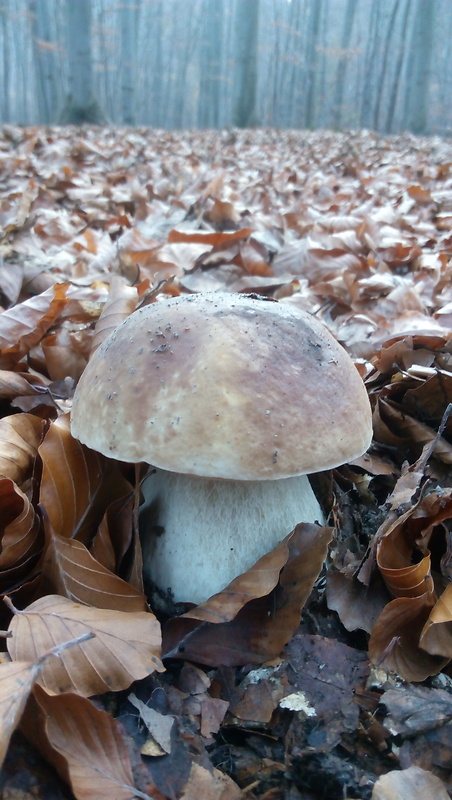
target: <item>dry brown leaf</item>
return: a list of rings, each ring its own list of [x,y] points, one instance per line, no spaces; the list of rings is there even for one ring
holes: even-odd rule
[[[138,293],[137,288],[129,285],[119,276],[113,275],[110,282],[110,289],[107,300],[97,323],[92,341],[91,355],[117,326],[136,309],[138,301]]]
[[[41,669],[41,664],[17,661],[9,663],[0,663],[0,768],[3,763],[9,744],[10,739],[19,722],[31,690]]]
[[[0,316],[0,364],[4,369],[8,369],[18,361],[34,346],[39,342],[67,304],[66,292],[69,284],[56,284],[39,295],[23,302],[4,312]]]
[[[49,536],[45,555],[41,564],[41,573],[48,592],[66,597],[73,601],[99,608],[121,611],[128,613],[146,611],[147,603],[144,594],[133,587],[98,562],[81,542],[59,536],[51,532]]]
[[[96,497],[102,482],[102,467],[105,460],[99,454],[85,447],[70,435],[69,414],[60,417],[52,424],[39,448],[39,453],[43,466],[40,488],[40,501],[53,531],[60,535],[68,538],[77,537],[81,538],[87,523],[87,514]]]
[[[432,655],[445,656],[452,659],[452,633],[451,629],[452,615],[452,584],[449,584],[437,601],[430,614],[425,624],[420,636],[420,646]]]
[[[168,237],[168,243],[183,243],[187,242],[194,243],[198,243],[215,246],[219,246],[242,240],[248,238],[253,231],[249,228],[243,228],[239,230],[228,232],[216,232],[197,230],[189,232],[187,231],[181,231],[174,229],[169,232]]]
[[[23,372],[16,372],[9,370],[0,370],[0,398],[4,399],[8,398],[12,399],[18,396],[30,396],[42,394],[46,392],[46,382],[42,376],[33,375]]]
[[[168,621],[163,630],[163,651],[166,656],[182,658],[209,665],[237,665],[262,662],[277,656],[291,637],[299,624],[301,610],[321,569],[334,529],[315,525],[301,524],[269,555],[268,565],[274,557],[275,562],[272,566],[277,569],[283,555],[287,560],[281,570],[278,584],[272,592],[260,595],[254,593],[254,599],[250,601],[246,594],[248,572],[231,583],[239,593],[230,595],[226,590],[200,606],[196,607],[182,616]],[[268,592],[267,578],[262,576],[261,590]],[[221,611],[220,597],[225,604],[225,608]],[[222,618],[231,620],[222,623]]]
[[[375,784],[372,793],[371,800],[418,800],[430,798],[437,800],[448,800],[449,796],[445,784],[437,777],[428,771],[416,766],[412,766],[404,770],[395,770],[381,776]]]
[[[46,335],[40,343],[45,360],[46,370],[52,381],[63,380],[69,377],[77,382],[85,367],[88,360],[91,344],[92,335],[90,329],[83,325],[65,321],[54,331]]]
[[[125,689],[133,682],[163,668],[160,659],[160,626],[153,614],[144,612],[130,613],[91,608],[54,595],[49,595],[34,602],[23,611],[17,611],[11,622],[9,629],[13,635],[7,640],[8,650],[12,659],[16,661],[34,660],[45,653],[55,645],[87,633],[94,633],[94,638],[62,653],[60,657],[49,659],[43,667],[39,680],[45,688],[57,693],[73,691],[84,696]]]
[[[228,776],[216,769],[210,770],[193,762],[189,778],[180,797],[180,800],[215,800],[239,800],[243,796],[241,791],[237,785]]]
[[[449,661],[448,657],[431,655],[419,646],[420,635],[432,609],[433,600],[426,595],[419,597],[405,597],[395,599],[388,604],[380,615],[369,640],[369,658],[375,664],[396,672],[407,681],[422,681],[431,675],[435,675],[443,669]]]
[[[117,721],[104,711],[97,709],[89,700],[72,693],[49,696],[40,686],[36,686],[25,713],[22,728],[26,736],[54,767],[63,779],[70,785],[77,800],[97,800],[101,797],[109,797],[115,800],[131,800],[135,797],[144,795],[135,789],[129,755]]]
[[[36,562],[43,545],[43,541],[39,531],[39,519],[27,496],[9,478],[0,478],[0,506],[2,510],[2,517],[0,523],[0,591],[8,592],[13,585],[18,582],[19,574],[23,579],[31,570]]]
[[[23,413],[4,417],[0,421],[0,474],[10,478],[20,486],[31,476],[32,471],[42,437],[45,424],[42,419],[31,414]]]

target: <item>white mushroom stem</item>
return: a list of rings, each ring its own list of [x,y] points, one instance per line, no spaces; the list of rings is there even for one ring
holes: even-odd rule
[[[144,571],[159,589],[172,592],[175,601],[199,603],[225,588],[232,580],[248,569],[260,558],[275,547],[300,522],[323,522],[323,514],[306,475],[270,481],[238,481],[196,477],[158,469],[144,483],[145,506],[142,514]],[[160,535],[156,535],[155,526],[160,529]]]

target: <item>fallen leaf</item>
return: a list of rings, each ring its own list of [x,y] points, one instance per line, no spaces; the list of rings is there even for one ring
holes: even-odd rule
[[[97,800],[101,797],[109,797],[115,800],[131,800],[137,796],[128,751],[117,722],[106,712],[98,709],[87,699],[71,693],[50,696],[40,686],[36,686],[33,697],[25,713],[22,729],[27,737],[52,765],[70,786],[77,800]]]
[[[449,796],[445,784],[437,777],[430,772],[416,766],[412,766],[405,770],[395,770],[383,775],[379,778],[374,786],[372,793],[371,800],[414,800],[414,798],[435,798],[435,800],[448,800]]]
[[[89,632],[95,634],[94,638],[66,651],[59,657],[49,659],[43,667],[39,681],[46,689],[58,693],[73,691],[84,696],[125,689],[133,682],[163,668],[160,659],[160,625],[151,613],[141,612],[129,613],[88,607],[59,596],[48,595],[34,602],[23,611],[16,611],[9,628],[13,636],[7,640],[8,652],[14,661],[34,660],[45,653],[55,645]]]
[[[167,656],[186,659],[213,666],[220,665],[228,666],[252,663],[261,663],[278,655],[298,627],[301,610],[321,569],[333,529],[316,525],[301,524],[273,551],[262,559],[249,571],[232,582],[233,591],[229,594],[228,589],[178,618],[170,619],[163,628],[163,653]],[[256,593],[260,581],[254,583],[254,572],[259,570],[259,564],[271,563],[274,557],[273,570],[281,570],[278,584],[272,592],[268,588],[275,578],[263,575],[260,584],[262,595]],[[244,589],[249,586],[250,579],[254,589],[254,600],[250,601]],[[224,598],[225,608],[221,609],[220,598]]]
[[[9,663],[0,663],[0,768],[3,763],[9,744],[11,736],[18,724],[32,688],[43,665],[34,663],[17,661]]]
[[[81,542],[65,538],[50,532],[45,554],[41,564],[42,579],[49,592],[68,598],[73,601],[99,608],[128,612],[137,612],[146,611],[147,603],[144,594],[133,587],[98,562]]]
[[[31,414],[22,413],[4,417],[0,420],[0,474],[8,477],[20,486],[30,477],[38,451],[39,445],[43,436],[44,424],[43,420]]]

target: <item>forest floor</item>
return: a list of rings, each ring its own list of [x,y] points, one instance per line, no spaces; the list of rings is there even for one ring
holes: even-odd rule
[[[193,800],[304,800],[358,798],[377,800],[452,796],[452,613],[450,532],[452,513],[452,141],[358,132],[252,130],[163,132],[145,129],[8,127],[0,128],[0,501],[2,505],[0,568],[1,628],[6,632],[0,666],[0,756],[5,755],[0,781],[2,799],[39,798]],[[68,420],[73,393],[94,344],[140,305],[180,294],[218,290],[259,294],[316,314],[347,349],[366,383],[373,411],[374,439],[368,454],[312,481],[330,514],[327,527],[299,525],[287,544],[283,569],[266,596],[233,606],[225,599],[220,625],[209,622],[209,603],[198,607],[198,618],[156,619],[148,606],[141,576],[133,471],[87,450],[71,437]],[[299,548],[308,567],[319,541],[332,540],[320,574],[289,592],[282,577],[296,567]],[[160,623],[189,644],[160,661]],[[309,595],[299,618],[302,593]]]

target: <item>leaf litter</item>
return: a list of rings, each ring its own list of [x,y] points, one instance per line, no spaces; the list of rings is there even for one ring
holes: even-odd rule
[[[0,622],[7,634],[0,670],[1,707],[10,710],[0,738],[5,789],[24,776],[13,757],[21,748],[17,725],[64,781],[40,797],[65,796],[65,782],[77,798],[99,797],[99,788],[117,798],[313,798],[325,795],[381,798],[407,795],[421,785],[426,793],[451,792],[451,619],[452,417],[445,412],[452,400],[451,310],[452,306],[452,150],[448,140],[356,133],[257,130],[235,132],[234,138],[217,131],[172,132],[66,127],[1,130],[2,173],[0,188],[0,417],[1,589],[11,600],[1,605]],[[210,291],[255,292],[315,313],[348,350],[366,382],[373,411],[374,441],[368,454],[316,481],[331,511],[327,527],[299,525],[287,540],[222,592],[200,605],[157,620],[143,590],[137,521],[139,485],[134,470],[95,454],[72,439],[67,420],[74,388],[90,356],[112,329],[141,305],[185,292]],[[47,659],[45,653],[86,632],[95,637]]]

